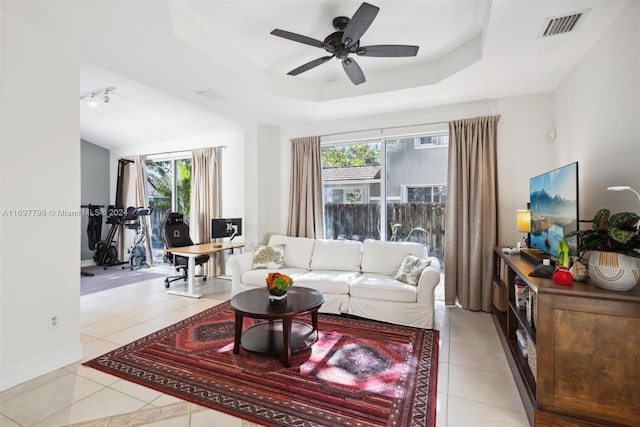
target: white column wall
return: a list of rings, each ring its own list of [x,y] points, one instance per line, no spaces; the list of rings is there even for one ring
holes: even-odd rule
[[[162,143],[146,144],[126,147],[110,150],[110,184],[111,188],[110,203],[114,203],[116,187],[118,159],[136,155],[148,155],[157,153],[187,151],[199,148],[219,146],[225,146],[221,153],[221,169],[220,173],[221,183],[221,205],[222,209],[221,216],[226,217],[244,217],[245,207],[245,197],[243,192],[246,166],[244,157],[245,152],[244,134],[241,130],[237,132],[214,135],[196,140],[189,140],[171,141]],[[234,238],[234,242],[244,242],[245,236]]]
[[[80,150],[78,90],[79,86],[79,61],[75,46],[56,36],[3,12],[3,7],[0,2],[0,151],[0,319],[0,391],[81,359],[79,287],[80,216],[64,216],[61,211],[80,212]],[[49,329],[48,316],[57,316],[57,328]],[[26,214],[16,215],[17,210],[40,210]]]
[[[610,208],[612,212],[629,211],[640,212],[640,203],[635,195],[629,191],[619,192],[606,191],[607,186],[628,185],[640,192],[640,2],[630,2],[609,29],[565,79],[554,94],[554,104],[558,137],[553,156],[562,159],[574,158],[579,161],[579,210],[582,219],[591,219],[600,208]]]
[[[498,182],[499,190],[498,211],[499,231],[498,242],[513,244],[523,236],[516,231],[515,210],[525,208],[529,195],[529,178],[547,170],[554,162],[549,155],[552,145],[548,138],[548,133],[553,127],[552,98],[550,93],[539,94],[451,105],[427,109],[413,110],[381,115],[369,116],[336,121],[318,122],[283,127],[281,138],[283,169],[288,171],[290,167],[290,154],[283,149],[288,146],[290,138],[362,130],[384,128],[441,122],[459,119],[490,115],[501,115],[498,127]],[[282,199],[288,201],[289,186],[288,175],[282,179],[280,189]],[[286,230],[287,211],[282,211],[280,223],[274,224],[279,231]]]
[[[288,180],[288,165],[283,164],[282,157],[283,149],[280,144],[280,128],[263,124],[247,124],[245,128],[245,163],[246,179],[244,188],[246,221],[245,227],[246,233],[245,241],[248,249],[258,244],[263,244],[267,242],[270,234],[277,233],[286,234],[286,218],[288,214],[288,199],[283,199],[280,189],[280,185],[284,180],[283,175],[287,174]],[[285,229],[280,229],[278,225],[284,216]]]

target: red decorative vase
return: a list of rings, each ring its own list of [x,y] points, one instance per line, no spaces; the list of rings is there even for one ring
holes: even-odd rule
[[[569,270],[563,267],[556,269],[552,275],[552,279],[554,283],[562,285],[572,285],[573,281],[573,277]]]

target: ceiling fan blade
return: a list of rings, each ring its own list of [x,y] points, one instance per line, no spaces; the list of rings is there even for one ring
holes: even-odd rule
[[[400,45],[374,45],[372,46],[358,47],[357,54],[361,56],[376,57],[407,57],[416,56],[420,46]]]
[[[343,67],[347,75],[354,85],[360,84],[366,81],[365,77],[362,70],[355,60],[351,58],[345,58],[342,62]]]
[[[320,48],[324,48],[325,44],[323,42],[309,37],[294,33],[278,29],[274,29],[270,34],[290,40]]]
[[[287,73],[288,75],[295,76],[318,66],[330,60],[334,56],[326,56],[311,61]]]
[[[375,18],[379,10],[379,8],[368,3],[364,2],[355,13],[347,25],[342,36],[342,41],[347,48],[355,44],[367,30]]]

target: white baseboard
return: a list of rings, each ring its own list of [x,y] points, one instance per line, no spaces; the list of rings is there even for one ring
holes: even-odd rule
[[[88,259],[90,260],[82,260],[80,266],[82,267],[86,267],[95,266],[96,264],[96,262],[92,259]]]
[[[17,385],[66,366],[82,360],[83,356],[83,346],[81,342],[68,347],[33,359],[6,370],[0,370],[0,391],[6,390]]]

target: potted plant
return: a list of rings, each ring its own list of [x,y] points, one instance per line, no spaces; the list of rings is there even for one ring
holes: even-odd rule
[[[563,285],[571,285],[573,282],[573,276],[569,270],[569,246],[566,235],[558,244],[558,262],[557,267],[552,276],[552,279],[555,283]]]
[[[604,289],[620,291],[626,291],[634,287],[640,279],[640,235],[638,231],[640,216],[631,212],[624,212],[613,214],[607,209],[602,209],[597,212],[592,221],[592,228],[588,230],[579,230],[568,233],[567,237],[578,236],[578,251],[582,254],[587,251],[591,251],[589,259],[589,275],[593,283]]]

